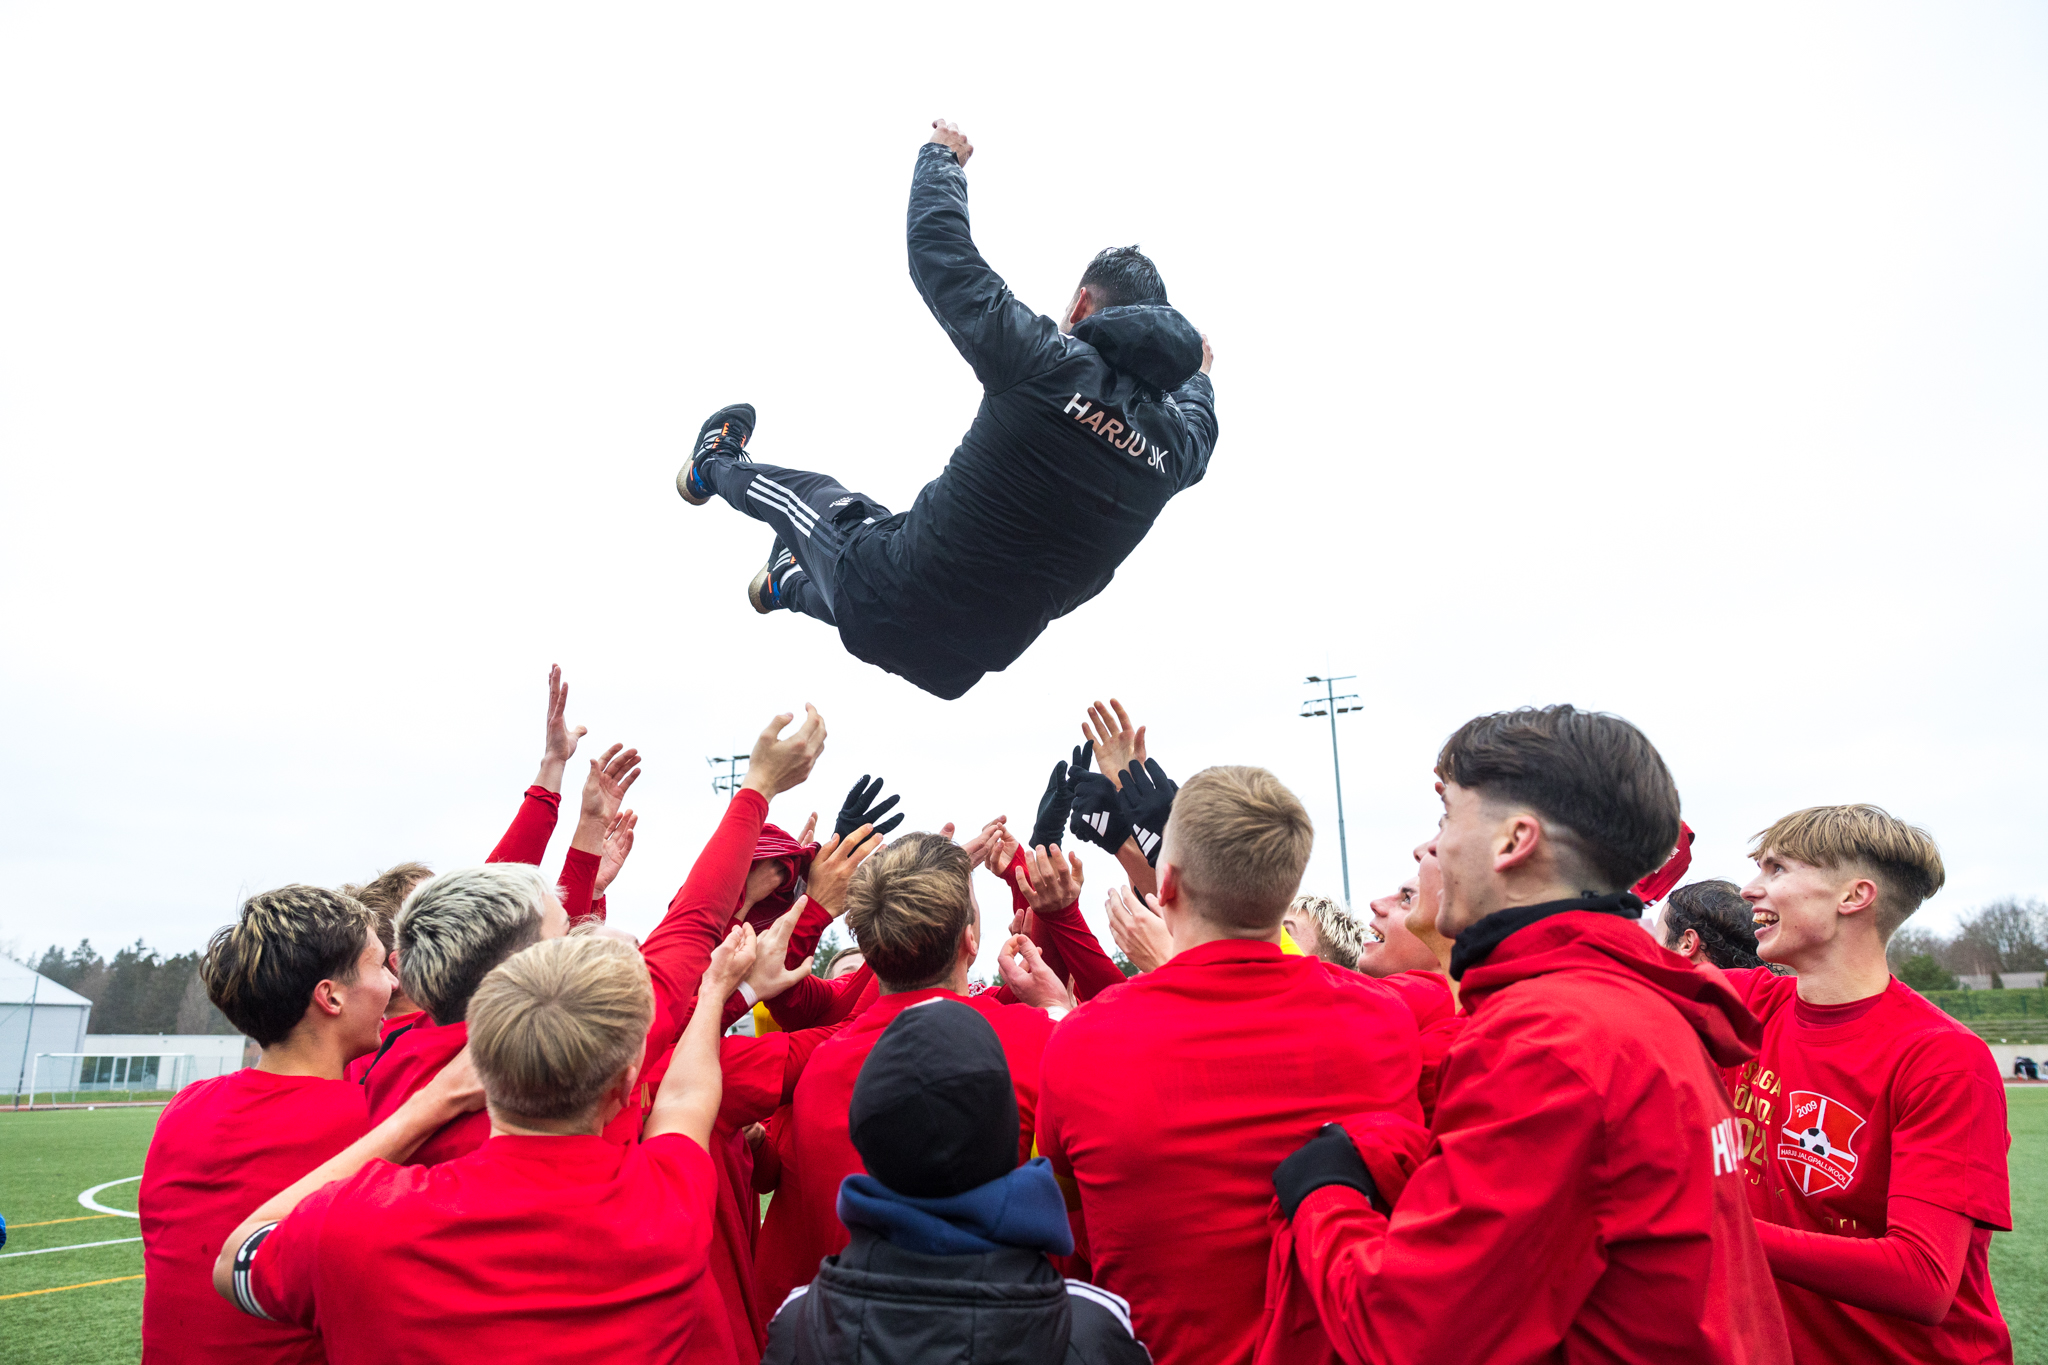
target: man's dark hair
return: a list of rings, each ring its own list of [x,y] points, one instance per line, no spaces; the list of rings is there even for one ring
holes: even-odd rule
[[[1679,795],[1660,754],[1638,729],[1620,717],[1558,705],[1496,713],[1468,720],[1442,747],[1435,769],[1438,777],[1491,798],[1527,807],[1552,824],[1547,834],[1559,844],[1565,872],[1594,880],[1584,890],[1607,893],[1624,889],[1666,862],[1681,833]]]
[[[339,890],[368,907],[375,917],[377,933],[387,953],[396,948],[395,919],[404,902],[414,888],[434,875],[426,865],[414,861],[402,863],[381,872],[366,884],[344,884]]]
[[[1104,249],[1092,260],[1084,272],[1080,284],[1088,290],[1097,308],[1108,308],[1143,303],[1168,303],[1167,292],[1156,266],[1135,244],[1129,247]]]
[[[1669,895],[1662,920],[1666,947],[1674,951],[1688,928],[1697,935],[1706,957],[1717,967],[1725,969],[1758,967],[1762,963],[1757,953],[1752,909],[1735,884],[1724,880],[1702,880],[1678,888]]]
[[[236,922],[218,931],[209,942],[200,970],[209,998],[238,1030],[266,1048],[284,1040],[303,1019],[314,988],[324,979],[353,984],[373,921],[372,911],[355,900],[336,891],[304,885],[291,885],[250,897],[240,908]]]

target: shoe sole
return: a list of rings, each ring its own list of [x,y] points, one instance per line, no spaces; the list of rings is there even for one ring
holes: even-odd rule
[[[694,454],[680,470],[676,479],[677,491],[685,502],[693,506],[702,506],[710,500],[709,495],[699,496],[692,491],[690,485],[695,463]]]
[[[758,614],[771,614],[776,608],[767,598],[771,590],[772,561],[756,572],[749,584],[747,592],[749,603]]]

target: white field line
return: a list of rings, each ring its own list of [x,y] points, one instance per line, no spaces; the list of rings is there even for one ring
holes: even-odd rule
[[[112,1245],[139,1242],[143,1238],[137,1237],[116,1239],[12,1253],[0,1253],[0,1259],[5,1259]]]
[[[95,1197],[101,1192],[116,1186],[138,1182],[143,1177],[139,1175],[102,1183],[82,1192],[78,1197],[79,1205],[95,1212],[139,1220],[139,1212],[109,1207],[98,1202]]]

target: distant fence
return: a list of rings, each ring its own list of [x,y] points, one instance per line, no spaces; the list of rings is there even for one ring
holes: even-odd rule
[[[1934,991],[1925,993],[1927,998],[1953,1017],[1966,1022],[2031,1019],[2048,1023],[2048,988],[2024,989]]]
[[[54,1103],[58,1094],[77,1096],[175,1092],[191,1083],[239,1068],[239,1060],[197,1056],[190,1052],[107,1055],[90,1053],[36,1054],[31,1065],[26,1097],[31,1107],[38,1093],[49,1095]]]

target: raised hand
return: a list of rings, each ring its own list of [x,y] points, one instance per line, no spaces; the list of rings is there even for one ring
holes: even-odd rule
[[[1156,969],[1175,954],[1157,897],[1148,895],[1140,899],[1129,887],[1119,887],[1109,893],[1107,905],[1111,934],[1118,946],[1141,972]]]
[[[607,828],[604,836],[599,865],[593,888],[593,899],[604,896],[608,887],[617,876],[633,847],[637,816],[631,809],[625,809],[618,813]]]
[[[954,124],[942,119],[935,119],[931,124],[935,131],[927,141],[945,146],[953,151],[960,166],[964,167],[973,153],[973,146]]]
[[[1104,774],[1108,775],[1113,783],[1120,785],[1122,772],[1133,762],[1144,762],[1146,755],[1144,727],[1133,728],[1121,703],[1113,697],[1106,709],[1100,701],[1092,703],[1081,730],[1089,742]]]
[[[1000,878],[1007,878],[1008,872],[1021,847],[1019,841],[1010,833],[1005,825],[997,830],[994,837],[986,848],[983,859],[983,865]]]
[[[1017,933],[1006,940],[998,957],[998,968],[1014,995],[1022,1002],[1043,1009],[1074,1007],[1076,1002],[1070,991],[1045,962],[1039,948],[1026,936]]]
[[[1084,772],[1076,783],[1070,828],[1075,835],[1113,854],[1131,835],[1131,823],[1120,792],[1107,776]]]
[[[1076,779],[1087,771],[1093,750],[1092,741],[1075,747],[1071,761],[1063,761],[1056,764],[1040,802],[1030,840],[1031,846],[1056,845],[1061,842],[1071,810]]]
[[[543,758],[534,784],[550,791],[560,792],[568,758],[572,757],[580,740],[587,732],[586,727],[576,727],[572,734],[566,724],[565,715],[568,686],[562,681],[559,665],[551,665],[549,677],[549,692]]]
[[[757,738],[750,757],[747,775],[742,785],[769,799],[800,784],[807,779],[824,747],[826,736],[824,721],[814,707],[806,703],[804,721],[786,737],[781,733],[793,718],[791,712],[777,715]]]
[[[1078,854],[1069,858],[1058,845],[1037,847],[1028,854],[1023,865],[1023,891],[1032,911],[1038,913],[1056,912],[1077,904],[1084,879]]]
[[[1177,784],[1167,777],[1156,761],[1147,759],[1143,764],[1133,763],[1124,771],[1121,794],[1131,825],[1131,834],[1148,865],[1156,867],[1164,830],[1177,790]]]
[[[793,970],[786,966],[788,944],[803,910],[800,900],[757,936],[756,955],[752,968],[745,979],[759,1001],[774,999],[811,974],[814,963],[808,956]]]
[[[811,812],[808,817],[796,841],[799,846],[810,844],[816,829],[818,816],[816,812]]]
[[[870,856],[884,847],[883,841],[872,836],[872,828],[863,824],[843,839],[837,834],[830,835],[813,858],[806,882],[806,895],[823,907],[835,919],[845,912],[847,888],[858,866]]]
[[[835,823],[835,831],[843,840],[863,825],[871,826],[874,835],[886,835],[902,824],[905,817],[901,812],[886,820],[881,819],[900,801],[900,795],[892,795],[878,804],[874,804],[883,787],[883,780],[863,774],[849,791]]]
[[[757,939],[753,929],[743,921],[735,926],[713,953],[702,980],[700,1001],[707,996],[720,1006],[748,976],[755,964],[757,953]]]
[[[966,841],[962,846],[972,862],[984,862],[991,848],[996,842],[999,834],[1004,832],[1007,815],[999,815],[984,825],[979,833]]]
[[[583,788],[580,816],[600,822],[600,828],[607,829],[618,813],[625,793],[639,776],[639,755],[637,751],[615,743],[599,757],[590,760],[590,771]]]

